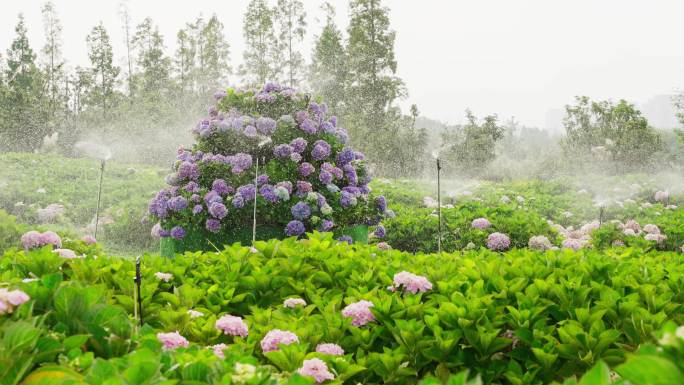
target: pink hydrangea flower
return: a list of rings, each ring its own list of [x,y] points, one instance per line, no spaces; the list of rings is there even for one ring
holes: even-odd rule
[[[163,333],[158,333],[157,338],[163,345],[163,349],[170,350],[175,349],[181,347],[188,347],[189,343],[187,339],[186,339],[177,332]]]
[[[623,230],[623,234],[626,236],[635,236],[638,234],[631,228],[626,228]]]
[[[370,322],[375,320],[374,316],[370,309],[370,308],[374,306],[372,302],[366,300],[362,300],[348,305],[342,310],[342,315],[345,317],[352,317],[352,325],[357,327],[365,325]]]
[[[391,249],[391,246],[386,242],[379,242],[376,246],[381,250],[386,251]]]
[[[8,314],[13,312],[15,308],[30,300],[30,297],[24,292],[20,290],[8,290],[5,288],[0,288],[0,315],[4,314]]]
[[[667,201],[669,197],[669,192],[665,191],[657,191],[654,195],[654,199],[655,201],[664,203],[667,202]]]
[[[496,232],[489,235],[487,239],[487,246],[490,250],[495,251],[503,251],[508,249],[510,245],[510,241],[509,237],[505,234]]]
[[[42,245],[42,241],[41,234],[37,231],[33,230],[29,231],[22,235],[21,240],[23,246],[25,250],[29,250],[33,248],[39,247]]]
[[[233,336],[248,337],[248,328],[246,324],[241,317],[229,315],[224,315],[216,321],[215,326],[217,329],[223,331],[224,334]]]
[[[289,308],[294,308],[301,305],[302,306],[306,306],[307,304],[305,300],[300,298],[288,298],[283,302],[283,306]]]
[[[317,383],[321,383],[327,380],[333,380],[335,377],[329,370],[326,364],[323,360],[317,358],[313,358],[304,361],[302,367],[297,371],[300,375],[305,376],[313,377]]]
[[[219,343],[221,344],[217,344],[210,347],[213,351],[214,354],[221,359],[223,359],[225,358],[224,349],[228,348],[227,347],[227,345],[223,343]]]
[[[477,218],[472,221],[471,226],[473,228],[479,229],[483,230],[488,228],[492,226],[491,225],[490,221],[485,218]]]
[[[279,344],[288,345],[294,343],[300,343],[297,335],[289,331],[285,331],[278,329],[273,329],[266,334],[263,338],[260,343],[263,353],[279,350]]]
[[[575,251],[579,250],[583,245],[581,240],[573,238],[568,238],[562,241],[562,247],[565,248],[571,249]]]
[[[197,318],[204,316],[204,313],[191,309],[187,311],[187,315],[188,313],[192,319]]]
[[[64,249],[58,248],[60,249],[54,249],[53,252],[59,254],[61,258],[70,259],[74,259],[83,258],[78,256],[77,256],[75,252],[72,250],[68,249]]]
[[[643,227],[643,231],[649,234],[660,234],[661,232],[657,225],[652,224],[647,224]]]
[[[169,273],[157,272],[156,271],[155,276],[156,278],[160,280],[165,282],[169,282],[173,277],[173,275]]]
[[[425,292],[432,289],[432,285],[427,278],[423,276],[419,276],[406,271],[402,271],[402,272],[395,274],[393,278],[393,283],[396,288],[403,288],[404,292],[409,292],[413,294]]]
[[[539,236],[534,236],[529,239],[528,244],[528,248],[535,250],[543,251],[551,249],[553,246],[550,241],[547,237],[542,235],[537,235]]]
[[[664,242],[667,238],[668,237],[663,234],[659,234],[649,233],[644,236],[644,240],[645,239],[649,241],[654,241],[660,244],[660,243]]]
[[[631,219],[630,219],[622,226],[624,230],[625,229],[629,229],[633,230],[634,233],[637,234],[641,231],[641,227],[635,220]]]
[[[59,248],[62,246],[61,238],[54,232],[50,231],[45,232],[41,234],[41,239],[42,245],[45,245],[52,244],[54,247]]]
[[[316,345],[316,352],[329,355],[340,356],[344,355],[344,350],[339,345],[332,343],[325,343],[321,344]]]
[[[82,240],[85,244],[90,245],[96,244],[97,242],[96,238],[91,235],[86,235],[82,237]]]

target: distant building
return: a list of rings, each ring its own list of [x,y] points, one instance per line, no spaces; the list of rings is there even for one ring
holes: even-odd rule
[[[561,108],[555,108],[547,110],[545,118],[545,128],[550,134],[555,135],[565,134],[565,129],[563,125],[563,119],[565,115],[565,109]]]
[[[652,127],[660,129],[665,129],[682,128],[676,116],[677,112],[673,105],[672,95],[658,95],[651,98],[638,106],[644,116]]]

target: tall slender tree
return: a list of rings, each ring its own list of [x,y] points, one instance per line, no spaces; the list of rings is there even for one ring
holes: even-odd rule
[[[126,62],[127,66],[126,79],[128,90],[128,96],[130,100],[134,94],[133,83],[133,42],[132,19],[127,2],[122,1],[119,6],[119,13],[122,24],[122,29],[126,51]]]
[[[36,56],[29,43],[24,17],[20,14],[15,28],[16,36],[7,52],[5,75],[6,83],[5,95],[2,105],[3,125],[0,129],[0,145],[10,150],[27,151],[32,151],[40,147],[43,138],[47,133],[42,105],[42,75],[35,62]]]
[[[274,32],[273,15],[274,11],[268,5],[267,0],[251,0],[244,16],[243,25],[243,31],[246,47],[243,53],[244,64],[240,66],[239,73],[247,83],[253,85],[262,84],[268,81],[278,80],[280,73],[279,57],[280,53],[277,47],[277,40]]]
[[[320,34],[316,39],[314,45],[311,62],[309,69],[308,81],[314,93],[321,95],[333,112],[338,114],[342,113],[344,99],[345,97],[345,87],[347,75],[346,57],[342,34],[335,23],[334,19],[335,15],[335,9],[329,2],[325,2],[322,8],[326,15],[326,22]]]
[[[60,121],[64,119],[64,100],[65,96],[63,91],[64,83],[64,67],[65,63],[62,56],[62,27],[58,17],[54,3],[48,1],[42,8],[43,24],[46,42],[42,50],[44,57],[44,87],[47,100],[47,123],[51,131],[60,125]]]
[[[113,64],[113,51],[109,36],[102,22],[101,22],[93,28],[87,37],[88,54],[92,67],[91,69],[94,80],[89,97],[92,104],[100,107],[102,115],[105,119],[113,107],[115,95],[115,86],[121,69]]]
[[[395,100],[406,95],[404,84],[396,75],[397,64],[394,53],[395,32],[390,28],[389,9],[381,5],[380,0],[350,0],[350,23],[348,29],[348,40],[347,52],[349,71],[347,88],[346,92],[353,103],[349,103],[347,124],[352,132],[352,139],[362,140],[357,143],[362,147],[375,146],[388,136],[388,131],[393,126],[389,120],[393,115],[387,113]]]
[[[197,52],[199,67],[198,81],[200,94],[205,95],[209,92],[214,92],[217,87],[223,86],[227,79],[228,75],[232,72],[229,63],[229,44],[226,39],[224,33],[224,27],[215,13],[211,18],[198,29],[199,33],[198,40],[202,49]]]
[[[171,59],[165,55],[163,37],[159,31],[158,27],[154,25],[152,19],[148,17],[143,20],[136,28],[136,32],[133,37],[132,41],[137,51],[137,63],[140,73],[140,92],[146,96],[158,101],[168,89],[171,69]]]
[[[275,28],[278,34],[277,45],[276,49],[283,53],[282,69],[288,85],[292,87],[299,86],[305,71],[305,66],[303,56],[300,50],[300,46],[303,41],[306,31],[306,14],[303,4],[300,0],[278,0],[277,5],[274,11],[274,20]]]

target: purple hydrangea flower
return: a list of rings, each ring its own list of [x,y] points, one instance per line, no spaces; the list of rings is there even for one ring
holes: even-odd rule
[[[257,135],[257,130],[255,126],[253,125],[249,125],[245,127],[243,131],[244,135],[250,138],[255,138]]]
[[[276,120],[266,117],[261,117],[257,119],[256,128],[259,133],[263,135],[268,136],[272,135],[276,130]]]
[[[199,194],[192,194],[190,198],[191,201],[194,202],[200,202],[201,198]]]
[[[386,234],[386,231],[384,227],[385,226],[379,225],[375,228],[374,235],[378,238],[384,238]]]
[[[199,214],[200,213],[203,211],[203,206],[198,204],[193,207],[192,213],[195,215]]]
[[[220,90],[216,92],[215,92],[213,96],[216,101],[220,100],[226,96],[227,96],[227,92],[224,90]]]
[[[281,90],[282,88],[282,86],[280,84],[271,82],[267,82],[263,87],[262,92],[270,93],[273,92],[277,92]]]
[[[292,153],[291,153],[289,157],[291,161],[296,162],[294,163],[299,163],[302,159],[302,155],[298,153],[294,152]]]
[[[344,129],[340,128],[338,128],[335,133],[335,135],[339,142],[343,143],[347,143],[349,139],[348,133]]]
[[[314,144],[311,154],[313,159],[317,161],[321,161],[329,157],[331,153],[331,147],[326,141],[322,140],[317,140]]]
[[[163,199],[156,198],[151,200],[148,206],[148,212],[153,215],[161,219],[165,218],[168,214],[167,207],[167,202]]]
[[[217,191],[211,190],[205,194],[204,199],[206,205],[208,206],[212,204],[213,203],[222,203],[222,197],[216,192]]]
[[[327,162],[325,162],[321,164],[320,169],[323,170],[327,171],[332,173],[332,171],[334,168],[334,167],[331,163]]]
[[[272,103],[276,101],[277,99],[276,95],[268,93],[262,92],[260,92],[254,96],[254,99],[259,102]]]
[[[496,232],[489,235],[487,239],[487,246],[490,250],[497,251],[503,251],[509,248],[510,244],[510,238],[505,234]]]
[[[305,227],[303,223],[301,221],[297,220],[292,220],[286,225],[285,232],[287,236],[298,236],[304,233],[305,231]]]
[[[306,118],[301,122],[299,126],[301,130],[308,134],[315,134],[317,130],[316,125],[314,121],[308,118]]]
[[[232,202],[233,206],[238,209],[243,208],[245,204],[245,202],[242,196],[241,195],[237,195],[233,198]]]
[[[188,207],[188,203],[187,199],[181,196],[177,196],[170,199],[169,199],[167,204],[169,209],[173,211],[178,212],[183,210]]]
[[[355,153],[351,148],[347,147],[346,146],[343,150],[338,153],[337,157],[336,162],[338,166],[343,166],[349,163],[355,159]]]
[[[322,194],[318,193],[316,193],[317,195],[317,204],[319,208],[323,206],[327,203],[326,199]]]
[[[196,180],[199,176],[199,170],[197,164],[185,161],[180,164],[178,171],[178,177],[183,180]]]
[[[228,184],[225,180],[221,179],[215,179],[212,184],[212,190],[214,191],[218,194],[222,196],[228,195],[229,194],[233,192],[233,188],[230,186]]]
[[[209,209],[208,210],[210,214],[214,217],[218,219],[223,219],[227,214],[227,210],[226,206],[222,203],[214,202],[209,205]]]
[[[352,237],[347,235],[343,235],[337,238],[337,240],[341,242],[345,242],[351,245],[352,243],[353,245],[353,239],[351,238]]]
[[[252,155],[243,153],[238,153],[231,157],[230,162],[232,169],[231,171],[235,174],[239,174],[252,166]]]
[[[271,185],[266,184],[261,187],[259,191],[262,197],[269,202],[274,203],[278,202],[278,196],[276,195],[275,188]]]
[[[297,196],[303,197],[313,190],[312,187],[311,183],[304,181],[297,181]]]
[[[339,168],[334,166],[330,172],[333,174],[336,179],[341,180],[343,177],[343,171]]]
[[[314,166],[307,162],[303,162],[298,168],[299,174],[303,177],[307,177],[312,174],[315,170]]]
[[[213,233],[217,233],[220,229],[221,224],[219,220],[215,219],[208,219],[205,223],[205,228],[209,231]]]
[[[261,186],[268,183],[269,179],[269,176],[265,174],[264,174],[257,176],[257,185],[260,186]]]
[[[296,111],[294,117],[297,122],[297,123],[301,124],[304,120],[309,118],[308,112],[303,110],[301,111]]]
[[[249,184],[238,187],[237,191],[237,195],[240,195],[247,203],[247,201],[251,201],[255,198],[256,190],[255,186],[252,184]]]
[[[306,149],[308,142],[303,138],[299,137],[295,139],[293,139],[290,143],[291,148],[292,147],[293,151],[300,154],[304,152]]]
[[[379,212],[384,213],[387,211],[387,204],[386,199],[384,196],[380,195],[381,196],[376,197],[375,201],[376,207],[377,208]]]
[[[353,194],[350,193],[346,191],[342,191],[340,199],[340,205],[344,208],[348,208],[348,207],[356,205],[357,201]]]
[[[333,221],[328,219],[323,219],[320,226],[320,231],[324,232],[328,232],[331,231],[334,226],[334,222]]]
[[[293,150],[293,148],[288,144],[279,144],[281,145],[277,145],[274,149],[274,155],[279,158],[282,159],[289,157]]]
[[[308,204],[300,201],[291,208],[291,212],[294,218],[299,220],[303,220],[308,218],[311,214],[311,210]]]
[[[330,172],[323,170],[319,173],[319,181],[325,185],[332,183],[333,176]]]
[[[184,190],[188,192],[193,193],[199,192],[200,188],[197,182],[193,181],[188,182],[183,188]]]
[[[183,227],[179,226],[176,226],[171,229],[170,234],[174,239],[182,239],[185,237],[186,233]]]
[[[354,185],[354,186],[358,183],[358,179],[356,171],[354,167],[350,164],[345,164],[343,167],[344,173],[350,185]]]
[[[286,189],[290,195],[292,194],[293,190],[293,186],[292,182],[288,181],[281,181],[283,182],[278,182],[276,185],[276,187],[282,187]]]
[[[332,123],[328,122],[323,122],[321,125],[321,131],[322,131],[327,134],[334,134],[335,130],[336,130],[334,125]]]

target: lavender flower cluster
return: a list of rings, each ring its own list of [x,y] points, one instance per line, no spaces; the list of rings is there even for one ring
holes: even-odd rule
[[[217,105],[209,110],[209,116],[199,122],[193,129],[197,142],[191,149],[180,148],[171,174],[167,176],[168,186],[157,193],[148,205],[148,215],[160,222],[152,231],[156,236],[183,239],[191,232],[202,231],[213,233],[248,225],[255,197],[260,216],[269,218],[267,225],[282,226],[285,236],[299,236],[310,230],[331,231],[359,224],[376,225],[375,236],[383,238],[386,230],[379,223],[389,212],[384,196],[371,199],[370,174],[365,166],[364,156],[347,145],[348,134],[338,124],[337,117],[328,115],[327,105],[311,101],[309,97],[290,88],[270,83],[257,90],[230,90],[215,93]],[[257,157],[262,172],[255,180]],[[290,216],[279,214],[288,211]]]

